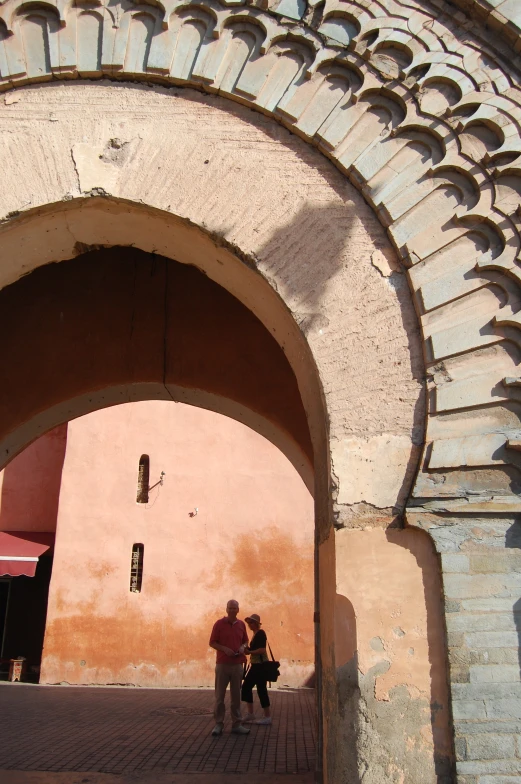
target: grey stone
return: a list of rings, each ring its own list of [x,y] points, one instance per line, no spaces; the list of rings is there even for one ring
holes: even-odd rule
[[[488,718],[507,718],[521,719],[521,699],[517,699],[513,698],[509,699],[503,699],[491,700],[485,699],[486,714]]]
[[[444,573],[468,573],[470,563],[469,556],[461,553],[444,553],[441,555],[442,569]]]
[[[467,742],[466,738],[462,737],[457,737],[455,740],[455,752],[457,760],[463,760],[467,759]]]
[[[477,614],[455,613],[447,617],[447,628],[449,632],[466,631],[471,632],[494,631],[512,631],[517,634],[517,628],[514,616],[512,614],[498,613],[485,613]]]
[[[508,553],[503,551],[492,553],[482,553],[470,555],[470,571],[481,573],[504,573],[509,571],[510,569]]]
[[[464,700],[454,699],[452,704],[454,719],[484,719],[488,717],[485,709],[485,704],[483,700]]]
[[[510,774],[517,773],[521,773],[521,760],[517,759],[511,760],[477,760],[457,761],[456,766],[457,772],[465,774],[487,774],[496,773],[500,774],[505,773]]]
[[[495,733],[500,733],[517,735],[521,734],[521,721],[496,720],[492,721],[479,721],[471,720],[467,721],[462,719],[458,721],[458,732],[462,735],[468,736],[472,734]]]
[[[519,784],[519,776],[507,776],[509,775],[501,776],[487,776],[480,776],[479,779],[474,780],[479,784]],[[460,778],[459,778],[458,782],[465,782],[466,777]]]
[[[470,667],[470,681],[473,683],[506,683],[519,682],[520,678],[519,665],[474,665]]]
[[[452,691],[454,696],[458,699],[487,699],[495,698],[499,699],[512,698],[519,698],[521,701],[521,683],[511,683],[483,682],[475,683],[471,683],[453,684]]]
[[[509,647],[516,648],[519,644],[519,637],[517,631],[481,631],[483,632],[465,633],[465,642],[470,647],[482,648],[497,647]]]
[[[460,651],[465,654],[461,661],[467,661],[471,664],[481,665],[508,664],[519,664],[519,653],[517,648],[491,648],[475,649],[461,648]]]
[[[449,647],[456,648],[463,648],[465,641],[463,632],[447,632],[447,642]]]
[[[470,683],[470,673],[468,667],[457,667],[451,666],[450,675],[451,673],[451,683]]]
[[[467,756],[467,760],[494,760],[515,758],[516,754],[515,745],[515,739],[514,735],[491,734],[477,734],[468,738],[466,746]]]
[[[451,666],[459,667],[464,666],[468,666],[475,661],[471,658],[471,650],[460,646],[455,647],[449,647],[448,652],[449,659]],[[482,663],[480,662],[474,662],[477,663]]]
[[[462,603],[456,600],[450,599],[445,600],[445,613],[454,613],[459,612],[462,608]]]
[[[459,603],[462,610],[472,612],[507,612],[516,613],[515,603],[515,599],[511,598],[501,598],[487,597],[489,598],[469,599],[464,600]],[[521,610],[517,610],[518,614],[521,614]]]
[[[461,599],[484,598],[489,596],[501,598],[511,596],[515,590],[517,599],[521,588],[521,574],[517,573],[495,575],[485,574],[444,574],[444,588],[445,594],[448,598]]]

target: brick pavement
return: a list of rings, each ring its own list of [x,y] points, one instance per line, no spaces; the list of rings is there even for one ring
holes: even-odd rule
[[[244,737],[231,735],[228,715],[223,736],[214,739],[210,734],[213,724],[211,713],[212,692],[206,689],[178,690],[52,686],[36,686],[21,684],[0,684],[0,713],[2,724],[0,751],[0,782],[2,771],[76,771],[149,777],[152,773],[199,774],[249,773],[266,774],[307,774],[314,770],[316,737],[314,691],[310,690],[272,690],[273,722],[272,727],[252,726],[250,735]]]

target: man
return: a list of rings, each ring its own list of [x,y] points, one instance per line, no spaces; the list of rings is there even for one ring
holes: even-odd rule
[[[213,627],[209,644],[217,653],[215,675],[215,707],[214,712],[215,726],[212,732],[212,736],[218,736],[222,734],[225,714],[225,695],[229,683],[230,694],[232,725],[232,732],[236,734],[247,735],[251,730],[241,725],[240,700],[243,666],[246,661],[244,650],[248,643],[246,627],[243,621],[237,619],[239,608],[238,602],[234,600],[229,600],[226,609],[227,615],[216,622]]]

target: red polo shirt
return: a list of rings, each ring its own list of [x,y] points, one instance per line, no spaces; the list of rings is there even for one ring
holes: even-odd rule
[[[237,619],[231,624],[226,616],[217,621],[213,627],[210,639],[210,644],[215,643],[228,647],[234,651],[238,651],[241,645],[248,643],[248,639],[245,625],[243,621]],[[216,651],[217,656],[216,660],[217,664],[221,663],[226,664],[242,664],[246,662],[246,656],[242,654],[231,657],[220,651]]]

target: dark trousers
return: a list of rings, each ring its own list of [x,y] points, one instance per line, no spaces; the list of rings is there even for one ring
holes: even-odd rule
[[[267,689],[267,681],[263,674],[263,669],[261,664],[252,664],[246,675],[242,685],[241,700],[247,703],[253,703],[253,687],[256,686],[258,695],[262,708],[266,708],[270,707],[270,702]]]

